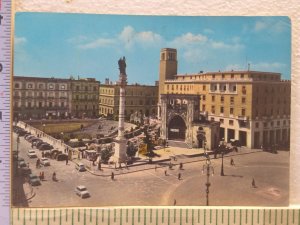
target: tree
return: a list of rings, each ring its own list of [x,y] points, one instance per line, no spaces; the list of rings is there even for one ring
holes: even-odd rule
[[[132,142],[129,142],[128,146],[127,147],[126,153],[128,157],[132,157],[135,156],[135,155],[137,151],[137,149]]]
[[[113,154],[113,152],[112,148],[105,148],[105,149],[101,151],[101,158],[102,162],[107,163],[109,159]]]

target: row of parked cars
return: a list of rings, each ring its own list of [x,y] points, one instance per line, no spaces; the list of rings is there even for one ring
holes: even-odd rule
[[[41,139],[31,134],[25,134],[23,138],[32,144],[32,147],[36,147],[38,149],[42,151],[46,150],[50,150],[53,149],[53,146],[46,142],[45,142]]]

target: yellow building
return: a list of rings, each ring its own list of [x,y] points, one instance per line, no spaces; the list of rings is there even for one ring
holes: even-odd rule
[[[98,112],[99,112],[98,106],[99,98],[98,91],[99,93],[99,84],[101,83],[94,78],[80,78],[76,79],[72,78],[70,79],[71,101],[71,113],[72,117],[80,118],[87,117],[91,118],[95,118],[99,116]]]
[[[289,143],[290,129],[290,112],[291,82],[288,80],[281,80],[281,74],[277,73],[253,71],[236,71],[210,72],[194,74],[177,75],[177,58],[175,49],[162,49],[160,57],[160,85],[161,94],[193,94],[201,96],[199,107],[200,113],[211,120],[220,122],[220,138],[224,138],[228,142],[232,139],[239,140],[241,144],[250,148],[259,148],[262,146],[268,146],[276,144],[285,144]],[[173,54],[172,58],[169,54]]]
[[[136,85],[127,85],[125,88],[125,111],[126,119],[129,119],[130,115],[136,112],[140,112],[143,115],[148,116],[155,115],[156,117],[157,111],[158,90],[158,86],[153,86],[134,84]],[[107,116],[113,116],[113,118],[117,118],[119,111],[119,105],[120,91],[119,93],[120,86],[113,84],[101,84],[99,90],[99,114]]]

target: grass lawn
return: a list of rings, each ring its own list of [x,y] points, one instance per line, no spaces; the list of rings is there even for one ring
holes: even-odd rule
[[[51,134],[64,132],[65,133],[72,132],[80,130],[81,123],[84,127],[86,127],[93,124],[93,122],[64,122],[62,123],[52,123],[54,124],[47,123],[45,127],[45,128],[40,124],[33,124],[32,126],[42,131],[44,130],[47,134]]]

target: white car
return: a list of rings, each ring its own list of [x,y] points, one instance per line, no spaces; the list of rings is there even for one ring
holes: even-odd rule
[[[86,198],[90,197],[90,195],[86,187],[82,185],[80,185],[75,188],[75,193],[82,198]]]
[[[28,150],[27,154],[29,158],[37,158],[37,154],[36,154],[35,150],[31,149],[29,150]]]
[[[86,171],[85,165],[83,163],[79,162],[79,163],[75,165],[75,167],[79,172],[83,172]]]
[[[50,166],[50,160],[49,162],[48,158],[41,158],[40,163],[44,166]]]

